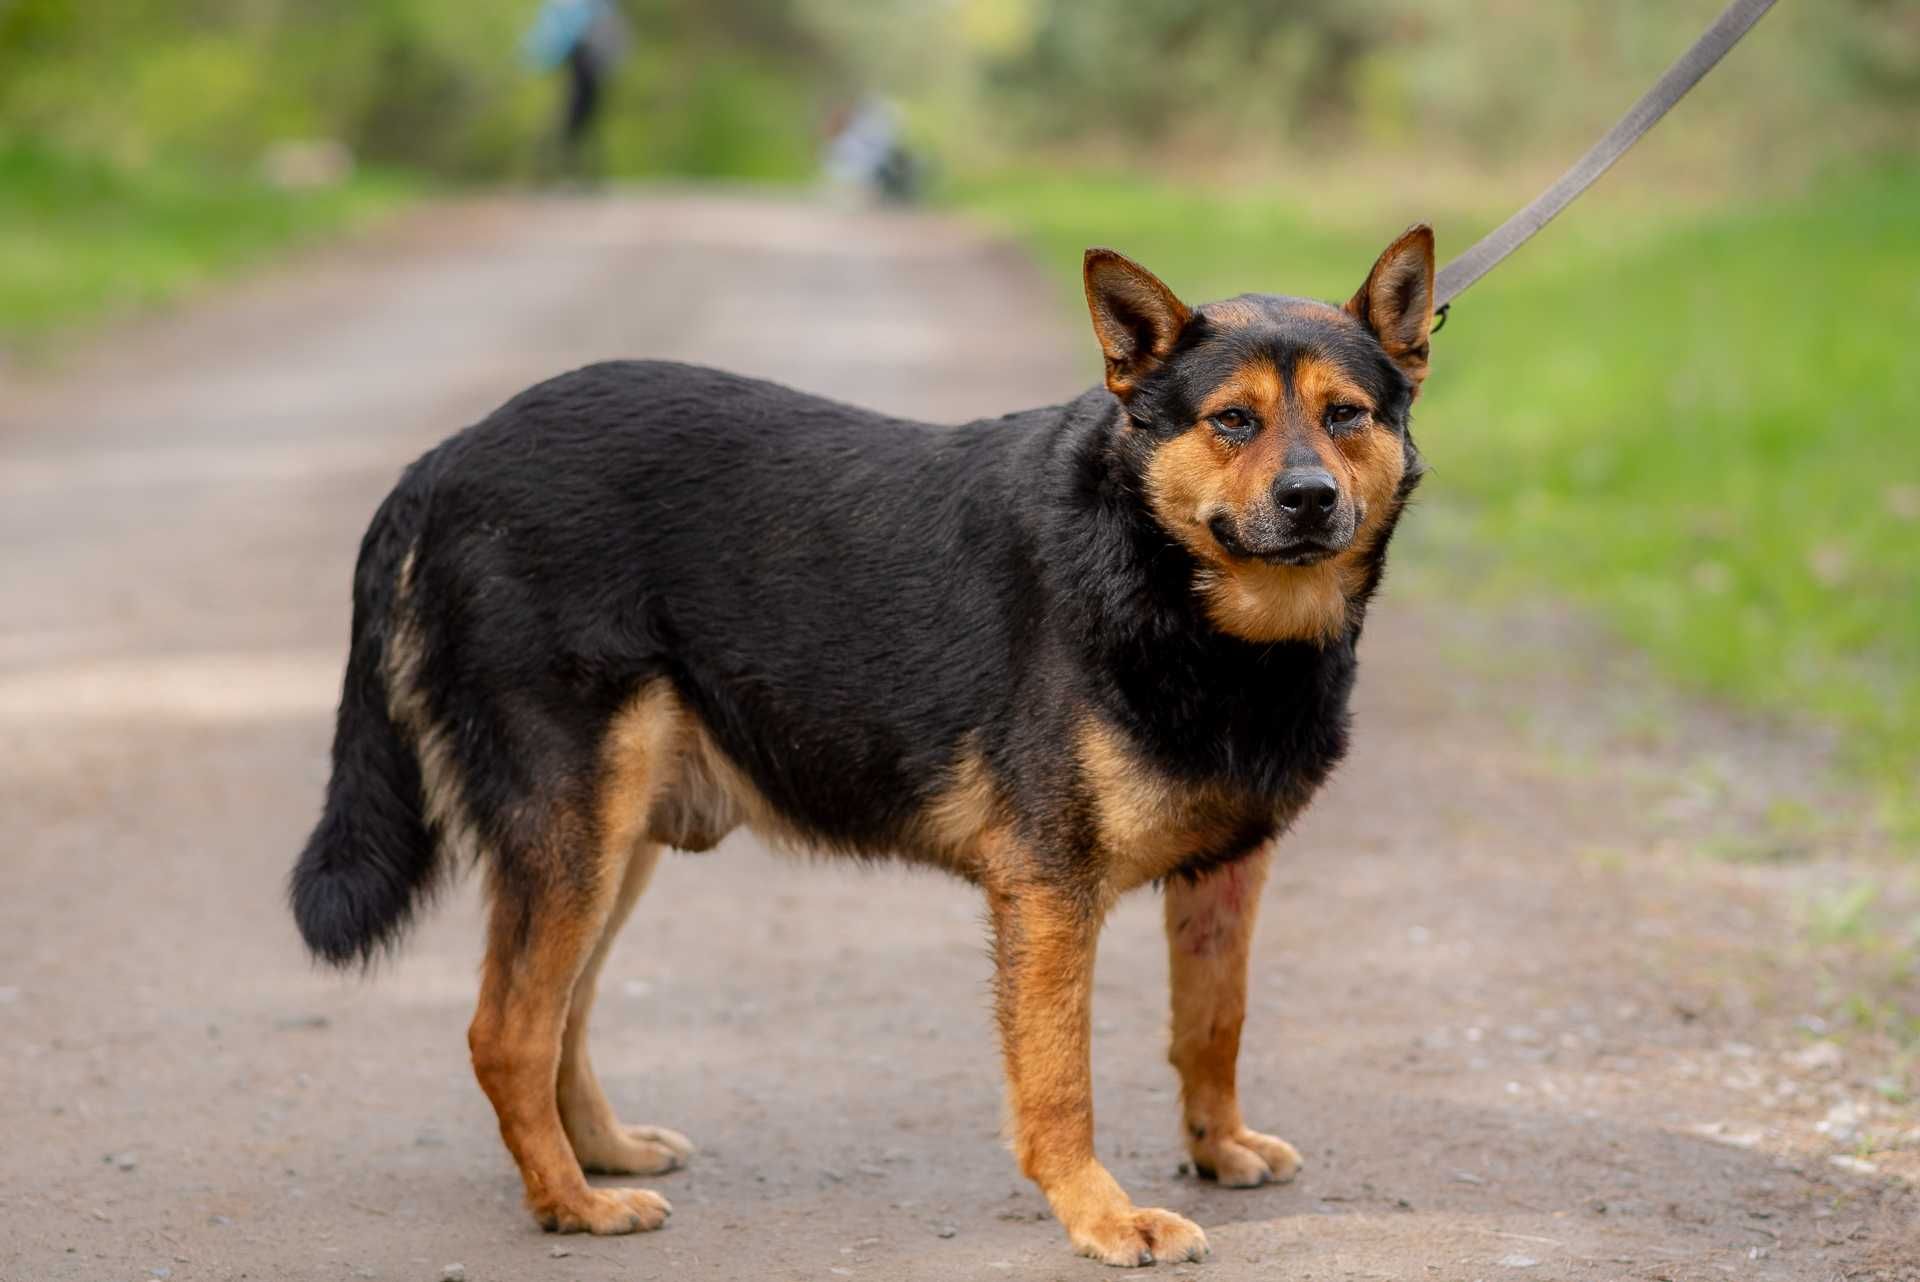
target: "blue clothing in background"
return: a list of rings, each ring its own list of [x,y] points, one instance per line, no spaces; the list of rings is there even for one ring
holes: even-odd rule
[[[523,40],[523,54],[529,63],[542,69],[552,69],[566,62],[600,17],[607,0],[546,0]]]

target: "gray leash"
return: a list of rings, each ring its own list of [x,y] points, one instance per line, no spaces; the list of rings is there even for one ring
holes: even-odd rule
[[[1772,6],[1776,0],[1733,0],[1716,20],[1633,106],[1619,122],[1547,190],[1441,270],[1435,280],[1436,331],[1444,322],[1448,307],[1453,300],[1547,224],[1606,171],[1702,79]]]

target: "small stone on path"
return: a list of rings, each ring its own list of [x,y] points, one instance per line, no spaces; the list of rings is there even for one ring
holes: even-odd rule
[[[1851,1100],[1844,1100],[1831,1107],[1825,1117],[1814,1128],[1838,1145],[1850,1146],[1859,1138],[1864,1120],[1863,1110]]]
[[[1843,1066],[1845,1057],[1842,1047],[1830,1040],[1819,1040],[1788,1057],[1797,1068],[1812,1072],[1837,1070]]]

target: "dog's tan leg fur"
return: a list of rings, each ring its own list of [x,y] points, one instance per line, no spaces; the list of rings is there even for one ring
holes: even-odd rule
[[[615,1165],[652,1155],[636,1143],[672,1148],[661,1132],[640,1140],[617,1128],[585,1056],[587,1017],[597,973],[619,927],[652,872],[658,849],[643,840],[655,796],[664,778],[676,722],[669,697],[658,689],[641,692],[608,732],[590,821],[560,813],[549,826],[545,858],[525,860],[531,874],[504,884],[496,879],[480,1002],[469,1034],[476,1074],[497,1111],[503,1138],[522,1172],[529,1207],[546,1228],[619,1234],[658,1228],[671,1211],[665,1199],[650,1190],[589,1188],[562,1116],[564,1096],[575,1135],[588,1138],[589,1156]],[[582,878],[569,862],[586,855],[593,862]],[[603,1130],[615,1144],[593,1149]],[[567,1076],[561,1076],[563,1058],[573,1061]],[[576,995],[586,999],[573,1019]]]
[[[562,1040],[556,1099],[563,1127],[581,1166],[588,1171],[624,1174],[657,1175],[681,1165],[694,1151],[684,1136],[662,1127],[621,1125],[594,1075],[588,1050],[588,1026],[599,974],[620,930],[652,876],[662,851],[659,843],[647,839],[648,820],[669,771],[681,722],[671,694],[663,685],[643,689],[613,721],[604,740],[595,806],[602,875],[617,887],[595,945],[571,989],[570,1008]]]
[[[1191,881],[1173,877],[1166,885],[1165,906],[1171,977],[1172,1033],[1169,1058],[1180,1075],[1183,1130],[1196,1168],[1227,1186],[1245,1187],[1290,1179],[1302,1165],[1298,1153],[1287,1142],[1246,1128],[1237,1099],[1236,1072],[1240,1038],[1246,1007],[1248,955],[1262,889],[1272,851],[1268,848]]]
[[[998,1012],[1009,1090],[1013,1146],[1022,1171],[1039,1186],[1078,1250],[1106,1264],[1129,1267],[1156,1261],[1198,1260],[1207,1253],[1206,1237],[1196,1224],[1165,1210],[1137,1208],[1094,1154],[1090,1057],[1092,980],[1097,937],[1105,911],[1052,887],[1029,881],[1016,885],[990,885],[988,898],[995,931]]]
[[[620,1124],[594,1073],[588,1049],[588,1026],[599,974],[619,932],[650,879],[661,854],[660,846],[646,842],[635,850],[623,874],[621,886],[598,943],[574,987],[561,1049],[557,1097],[562,1124],[577,1158],[585,1171],[617,1174],[656,1175],[678,1168],[692,1155],[693,1145],[682,1135],[666,1128]]]
[[[647,1189],[591,1189],[562,1127],[557,1098],[557,1073],[572,991],[599,940],[621,887],[617,877],[600,876],[588,887],[547,883],[536,888],[495,886],[480,998],[469,1036],[476,1076],[496,1110],[503,1139],[522,1173],[528,1206],[544,1226],[556,1231],[613,1234],[657,1229],[671,1211],[665,1199]]]

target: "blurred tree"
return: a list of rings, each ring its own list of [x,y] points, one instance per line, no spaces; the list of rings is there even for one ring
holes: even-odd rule
[[[1271,129],[1351,120],[1358,88],[1354,71],[1364,56],[1390,35],[1386,0],[1239,0],[1197,6],[1184,0],[1139,0],[1123,7],[1050,0],[1041,7],[1032,42],[1023,54],[990,62],[988,73],[1009,92],[1030,96],[1038,121],[1068,134],[1089,129],[1123,129],[1131,136],[1150,140],[1169,137],[1201,124],[1234,126],[1262,121]]]

